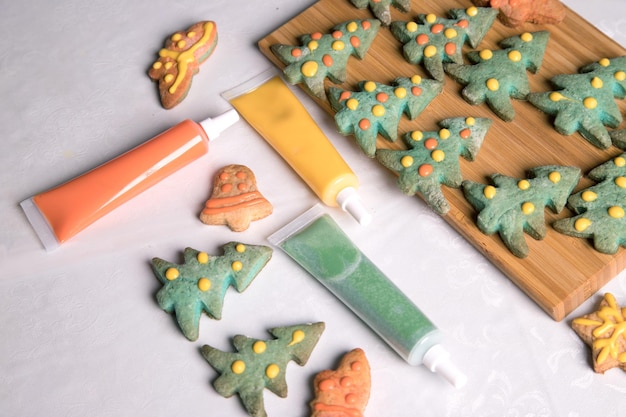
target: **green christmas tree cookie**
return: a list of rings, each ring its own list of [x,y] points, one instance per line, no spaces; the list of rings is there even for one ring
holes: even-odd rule
[[[466,65],[453,63],[445,64],[444,69],[451,78],[465,86],[462,91],[463,98],[472,105],[478,105],[486,102],[491,109],[503,120],[512,121],[516,115],[511,99],[525,100],[530,92],[526,70],[535,73],[540,69],[550,32],[544,31],[531,33],[528,32],[505,39],[499,44],[502,49],[496,50],[484,49],[480,51],[471,51],[466,55],[471,64]]]
[[[507,247],[515,256],[522,258],[528,256],[529,249],[525,241],[524,232],[537,240],[543,239],[546,234],[546,228],[544,216],[544,210],[546,206],[550,208],[556,213],[560,212],[564,207],[571,192],[577,184],[580,177],[580,170],[574,167],[552,166],[542,166],[530,170],[528,179],[518,179],[498,174],[491,175],[492,185],[487,185],[465,180],[462,184],[464,195],[474,208],[479,211],[477,222],[478,228],[487,235],[498,233]]]
[[[390,6],[392,6],[404,13],[409,12],[411,7],[411,0],[350,0],[354,6],[360,9],[370,8],[375,17],[379,19],[385,26],[389,26],[391,22]]]
[[[380,27],[380,21],[373,19],[365,20],[353,20],[345,22],[334,27],[332,33],[324,34],[318,32],[302,36],[300,40],[302,46],[294,46],[279,44],[272,45],[270,49],[286,66],[283,71],[287,82],[293,85],[303,83],[307,91],[320,98],[325,99],[324,79],[328,78],[334,83],[342,83],[346,80],[348,59],[352,55],[362,60],[377,34]]]
[[[240,335],[236,335],[233,339],[233,344],[237,351],[236,353],[221,351],[208,345],[204,345],[201,350],[203,356],[220,375],[212,384],[219,394],[227,398],[238,394],[248,414],[254,417],[265,417],[266,415],[262,391],[266,388],[282,398],[287,397],[286,368],[289,361],[294,361],[301,366],[306,364],[311,353],[319,339],[325,327],[323,322],[275,328],[269,331],[277,339],[267,340],[261,340]]]
[[[609,136],[611,141],[613,145],[623,150],[626,150],[626,129],[620,129],[622,130],[617,130],[609,131]]]
[[[203,311],[215,319],[220,319],[226,291],[231,284],[238,292],[243,292],[272,257],[272,248],[265,246],[248,245],[236,242],[231,242],[223,246],[224,256],[212,256],[200,251],[190,248],[184,249],[184,263],[179,265],[157,258],[152,259],[152,265],[155,275],[163,285],[156,295],[159,306],[169,313],[174,313],[179,326],[187,339],[194,341],[198,339],[200,315]]]
[[[433,14],[418,14],[416,21],[405,22],[397,21],[391,23],[390,28],[394,37],[403,43],[403,53],[406,60],[413,64],[423,64],[428,73],[434,78],[441,81],[445,78],[443,63],[463,63],[462,52],[463,45],[467,43],[475,49],[491,27],[498,13],[497,9],[472,6],[466,9],[453,9],[449,11],[450,19],[439,17]]]
[[[568,136],[578,131],[588,142],[601,149],[608,148],[611,144],[611,137],[606,127],[617,128],[622,121],[622,116],[614,99],[623,99],[626,95],[626,56],[612,59],[602,59],[597,62],[582,68],[578,74],[564,74],[553,77],[550,82],[556,87],[555,91],[531,93],[527,98],[534,106],[546,113],[555,116],[554,127],[560,133]]]
[[[566,235],[593,240],[593,245],[597,251],[608,254],[613,254],[617,252],[620,246],[626,247],[626,154],[623,154],[595,168],[589,172],[588,177],[597,182],[597,184],[572,195],[568,200],[568,205],[577,215],[573,217],[556,221],[552,226],[558,231]]]
[[[329,100],[332,107],[336,112],[335,121],[339,132],[344,135],[354,134],[359,145],[368,157],[375,157],[377,135],[379,134],[389,141],[396,141],[398,134],[398,125],[403,113],[410,119],[415,119],[442,90],[443,84],[437,81],[426,79],[416,75],[410,78],[399,78],[394,81],[394,85],[386,85],[370,81],[360,81],[358,92],[353,92],[334,87],[329,87]]]
[[[414,131],[406,134],[403,138],[408,150],[395,150],[379,149],[376,153],[376,157],[380,163],[399,175],[397,183],[402,192],[408,195],[419,193],[429,206],[439,214],[444,215],[449,211],[449,205],[441,189],[442,184],[449,187],[458,188],[462,185],[462,176],[458,158],[462,157],[470,161],[474,160],[480,148],[484,138],[491,124],[491,119],[466,117],[445,119],[439,123],[441,130],[430,132]]]

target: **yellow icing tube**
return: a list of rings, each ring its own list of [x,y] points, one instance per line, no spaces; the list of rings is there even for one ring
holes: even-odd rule
[[[371,222],[371,216],[357,193],[359,180],[299,100],[276,72],[271,70],[262,73],[241,85],[222,94],[249,124],[270,144],[326,205],[333,207],[339,207],[352,215],[362,226]]]
[[[20,205],[47,251],[54,249],[109,212],[176,171],[207,153],[209,140],[215,139],[224,130],[239,120],[237,112],[232,109],[218,116],[198,123],[191,120],[186,120],[127,152],[61,185],[22,201]]]

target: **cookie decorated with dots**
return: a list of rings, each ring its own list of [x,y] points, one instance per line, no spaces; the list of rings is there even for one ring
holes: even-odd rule
[[[403,13],[409,12],[411,8],[411,0],[350,0],[353,5],[358,8],[361,9],[369,8],[376,18],[378,18],[384,26],[389,26],[391,22],[391,16],[390,7],[394,7]]]
[[[260,272],[271,258],[273,250],[269,247],[257,245],[249,245],[238,242],[231,242],[223,246],[223,256],[215,256],[190,248],[186,248],[183,253],[184,261],[181,265],[158,258],[151,260],[154,273],[163,286],[157,293],[156,298],[160,307],[168,313],[173,313],[180,328],[187,339],[194,341],[198,339],[199,333],[199,322],[203,312],[215,319],[220,319],[225,296],[228,287],[232,286],[239,292],[243,292]]]
[[[276,338],[269,340],[265,340],[239,335],[234,336],[233,342],[236,352],[230,352],[222,351],[209,345],[204,345],[201,349],[201,354],[207,361],[220,375],[213,383],[215,390],[224,397],[228,398],[237,394],[249,415],[253,417],[267,417],[265,407],[263,393],[266,388],[281,398],[286,397],[288,392],[286,377],[287,366],[290,361],[294,361],[299,365],[305,365],[325,328],[324,322],[314,323],[275,328],[268,331]]]
[[[213,52],[217,44],[217,30],[215,22],[209,21],[203,21],[194,24],[186,30],[177,32],[170,36],[165,42],[165,46],[158,53],[159,57],[153,64],[148,73],[149,77],[158,83],[158,90],[162,106],[169,110],[178,104],[186,97],[191,85],[193,76],[199,71],[199,67]]]
[[[317,32],[305,35],[300,38],[301,46],[295,46],[280,44],[271,45],[270,49],[286,66],[283,71],[286,81],[293,85],[302,84],[307,91],[317,97],[325,99],[326,95],[324,83],[327,77],[331,82],[338,84],[346,82],[349,57],[353,56],[362,60],[375,38],[381,25],[380,20],[373,19],[348,21],[335,26],[330,33],[324,34]]]

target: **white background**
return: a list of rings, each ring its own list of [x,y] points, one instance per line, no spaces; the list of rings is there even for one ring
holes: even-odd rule
[[[416,197],[408,198],[397,191],[394,176],[361,154],[352,140],[335,134],[333,121],[299,90],[295,91],[361,180],[361,195],[374,215],[374,222],[364,229],[343,212],[332,210],[333,217],[362,249],[444,332],[451,355],[470,377],[467,387],[457,390],[422,367],[409,367],[335,298],[279,251],[244,294],[228,291],[221,321],[202,317],[198,342],[186,341],[171,316],[159,309],[154,297],[160,286],[149,265],[154,256],[180,263],[182,250],[188,246],[219,256],[223,244],[235,239],[251,244],[267,244],[266,237],[319,200],[245,121],[237,124],[210,145],[210,153],[91,226],[55,252],[46,254],[18,205],[20,201],[82,173],[148,139],[185,118],[199,120],[229,109],[220,93],[272,66],[256,47],[256,42],[313,3],[309,0],[247,0],[177,1],[66,0],[2,2],[0,9],[0,267],[0,417],[171,416],[246,416],[238,398],[222,399],[210,385],[218,375],[198,353],[202,343],[232,351],[231,336],[239,334],[268,339],[270,327],[317,321],[326,321],[326,330],[305,368],[291,363],[287,371],[289,394],[285,400],[265,391],[266,410],[270,416],[308,416],[312,377],[321,370],[334,367],[342,353],[359,346],[365,350],[372,368],[372,390],[366,416],[406,417],[411,416],[566,416],[626,416],[626,375],[617,369],[600,376],[591,370],[589,350],[568,326],[572,317],[592,311],[605,291],[611,291],[623,305],[626,301],[626,273],[622,273],[562,322],[555,322]],[[220,40],[214,55],[203,65],[186,100],[171,111],[162,109],[146,72],[167,35],[200,20],[215,20]],[[231,162],[247,165],[256,173],[259,189],[274,204],[274,213],[242,233],[204,225],[196,218],[210,192],[214,173]],[[571,7],[621,44],[626,46],[626,3],[622,0],[566,0]]]

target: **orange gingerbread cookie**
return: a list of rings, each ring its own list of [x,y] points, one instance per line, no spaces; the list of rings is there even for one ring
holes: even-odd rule
[[[200,220],[204,223],[210,225],[226,225],[232,230],[237,232],[246,230],[249,226],[250,222],[264,218],[272,213],[273,207],[257,189],[254,173],[246,166],[233,164],[222,168],[216,175],[211,197],[206,201],[205,206],[200,215]]]
[[[186,30],[177,32],[170,36],[165,42],[165,47],[159,51],[159,57],[153,64],[148,74],[151,79],[158,82],[158,87],[161,103],[164,108],[169,109],[180,103],[186,96],[190,88],[193,76],[198,73],[200,64],[206,60],[213,52],[217,44],[217,31],[216,24],[211,21],[203,21],[194,24]]]
[[[537,24],[558,24],[565,18],[566,12],[565,6],[558,0],[473,0],[473,3],[477,6],[499,9],[499,19],[506,25],[510,27],[517,27],[527,22]]]
[[[574,319],[572,323],[572,327],[582,340],[591,347],[594,372],[603,373],[609,369],[618,367],[626,372],[626,307],[620,307],[612,293],[606,293],[597,311]]]
[[[314,379],[314,386],[315,398],[310,404],[313,417],[336,417],[343,416],[362,417],[369,398],[371,385],[370,368],[369,363],[362,349],[357,348],[345,354],[336,370],[326,370],[318,373]]]

